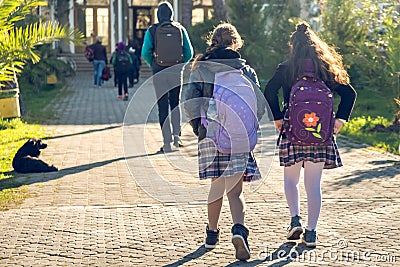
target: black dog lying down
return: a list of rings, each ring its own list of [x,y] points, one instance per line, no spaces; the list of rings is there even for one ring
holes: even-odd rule
[[[43,143],[41,139],[30,139],[18,150],[13,159],[12,165],[15,171],[21,173],[30,173],[49,172],[58,171],[58,169],[52,165],[50,166],[46,163],[38,158],[40,154],[40,149],[45,149],[47,146],[47,144]]]

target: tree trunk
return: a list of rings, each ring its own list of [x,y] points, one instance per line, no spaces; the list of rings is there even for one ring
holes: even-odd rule
[[[221,22],[226,22],[227,20],[227,14],[224,0],[213,0],[214,18],[216,21]]]
[[[192,25],[192,17],[193,1],[191,0],[182,0],[181,4],[182,8],[182,20],[181,22],[184,27],[188,27]]]
[[[395,98],[394,99],[397,105],[395,116],[393,123],[393,125],[397,125],[395,126],[400,127],[400,97],[399,99]]]

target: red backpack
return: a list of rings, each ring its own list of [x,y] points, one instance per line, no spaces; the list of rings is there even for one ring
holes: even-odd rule
[[[105,66],[102,73],[102,80],[107,81],[111,78],[111,74],[110,70],[108,66]]]
[[[94,52],[93,45],[89,45],[87,46],[86,46],[84,54],[85,58],[90,62],[92,62],[94,59]]]

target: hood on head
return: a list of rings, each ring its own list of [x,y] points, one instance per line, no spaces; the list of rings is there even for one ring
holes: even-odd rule
[[[170,3],[168,2],[163,2],[159,4],[157,12],[157,17],[159,22],[170,21],[172,21],[173,17],[173,9]]]

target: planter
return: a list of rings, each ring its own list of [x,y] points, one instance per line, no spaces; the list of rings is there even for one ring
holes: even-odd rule
[[[12,98],[8,98],[0,99],[0,117],[3,118],[8,118],[19,117],[21,116],[19,103],[18,98],[19,97],[14,97]]]
[[[48,75],[47,75],[46,79],[46,83],[49,85],[53,85],[57,83],[57,78],[56,74],[52,73]]]
[[[20,110],[18,89],[13,89],[9,90],[0,90],[0,118],[7,118],[20,117],[21,115]]]

